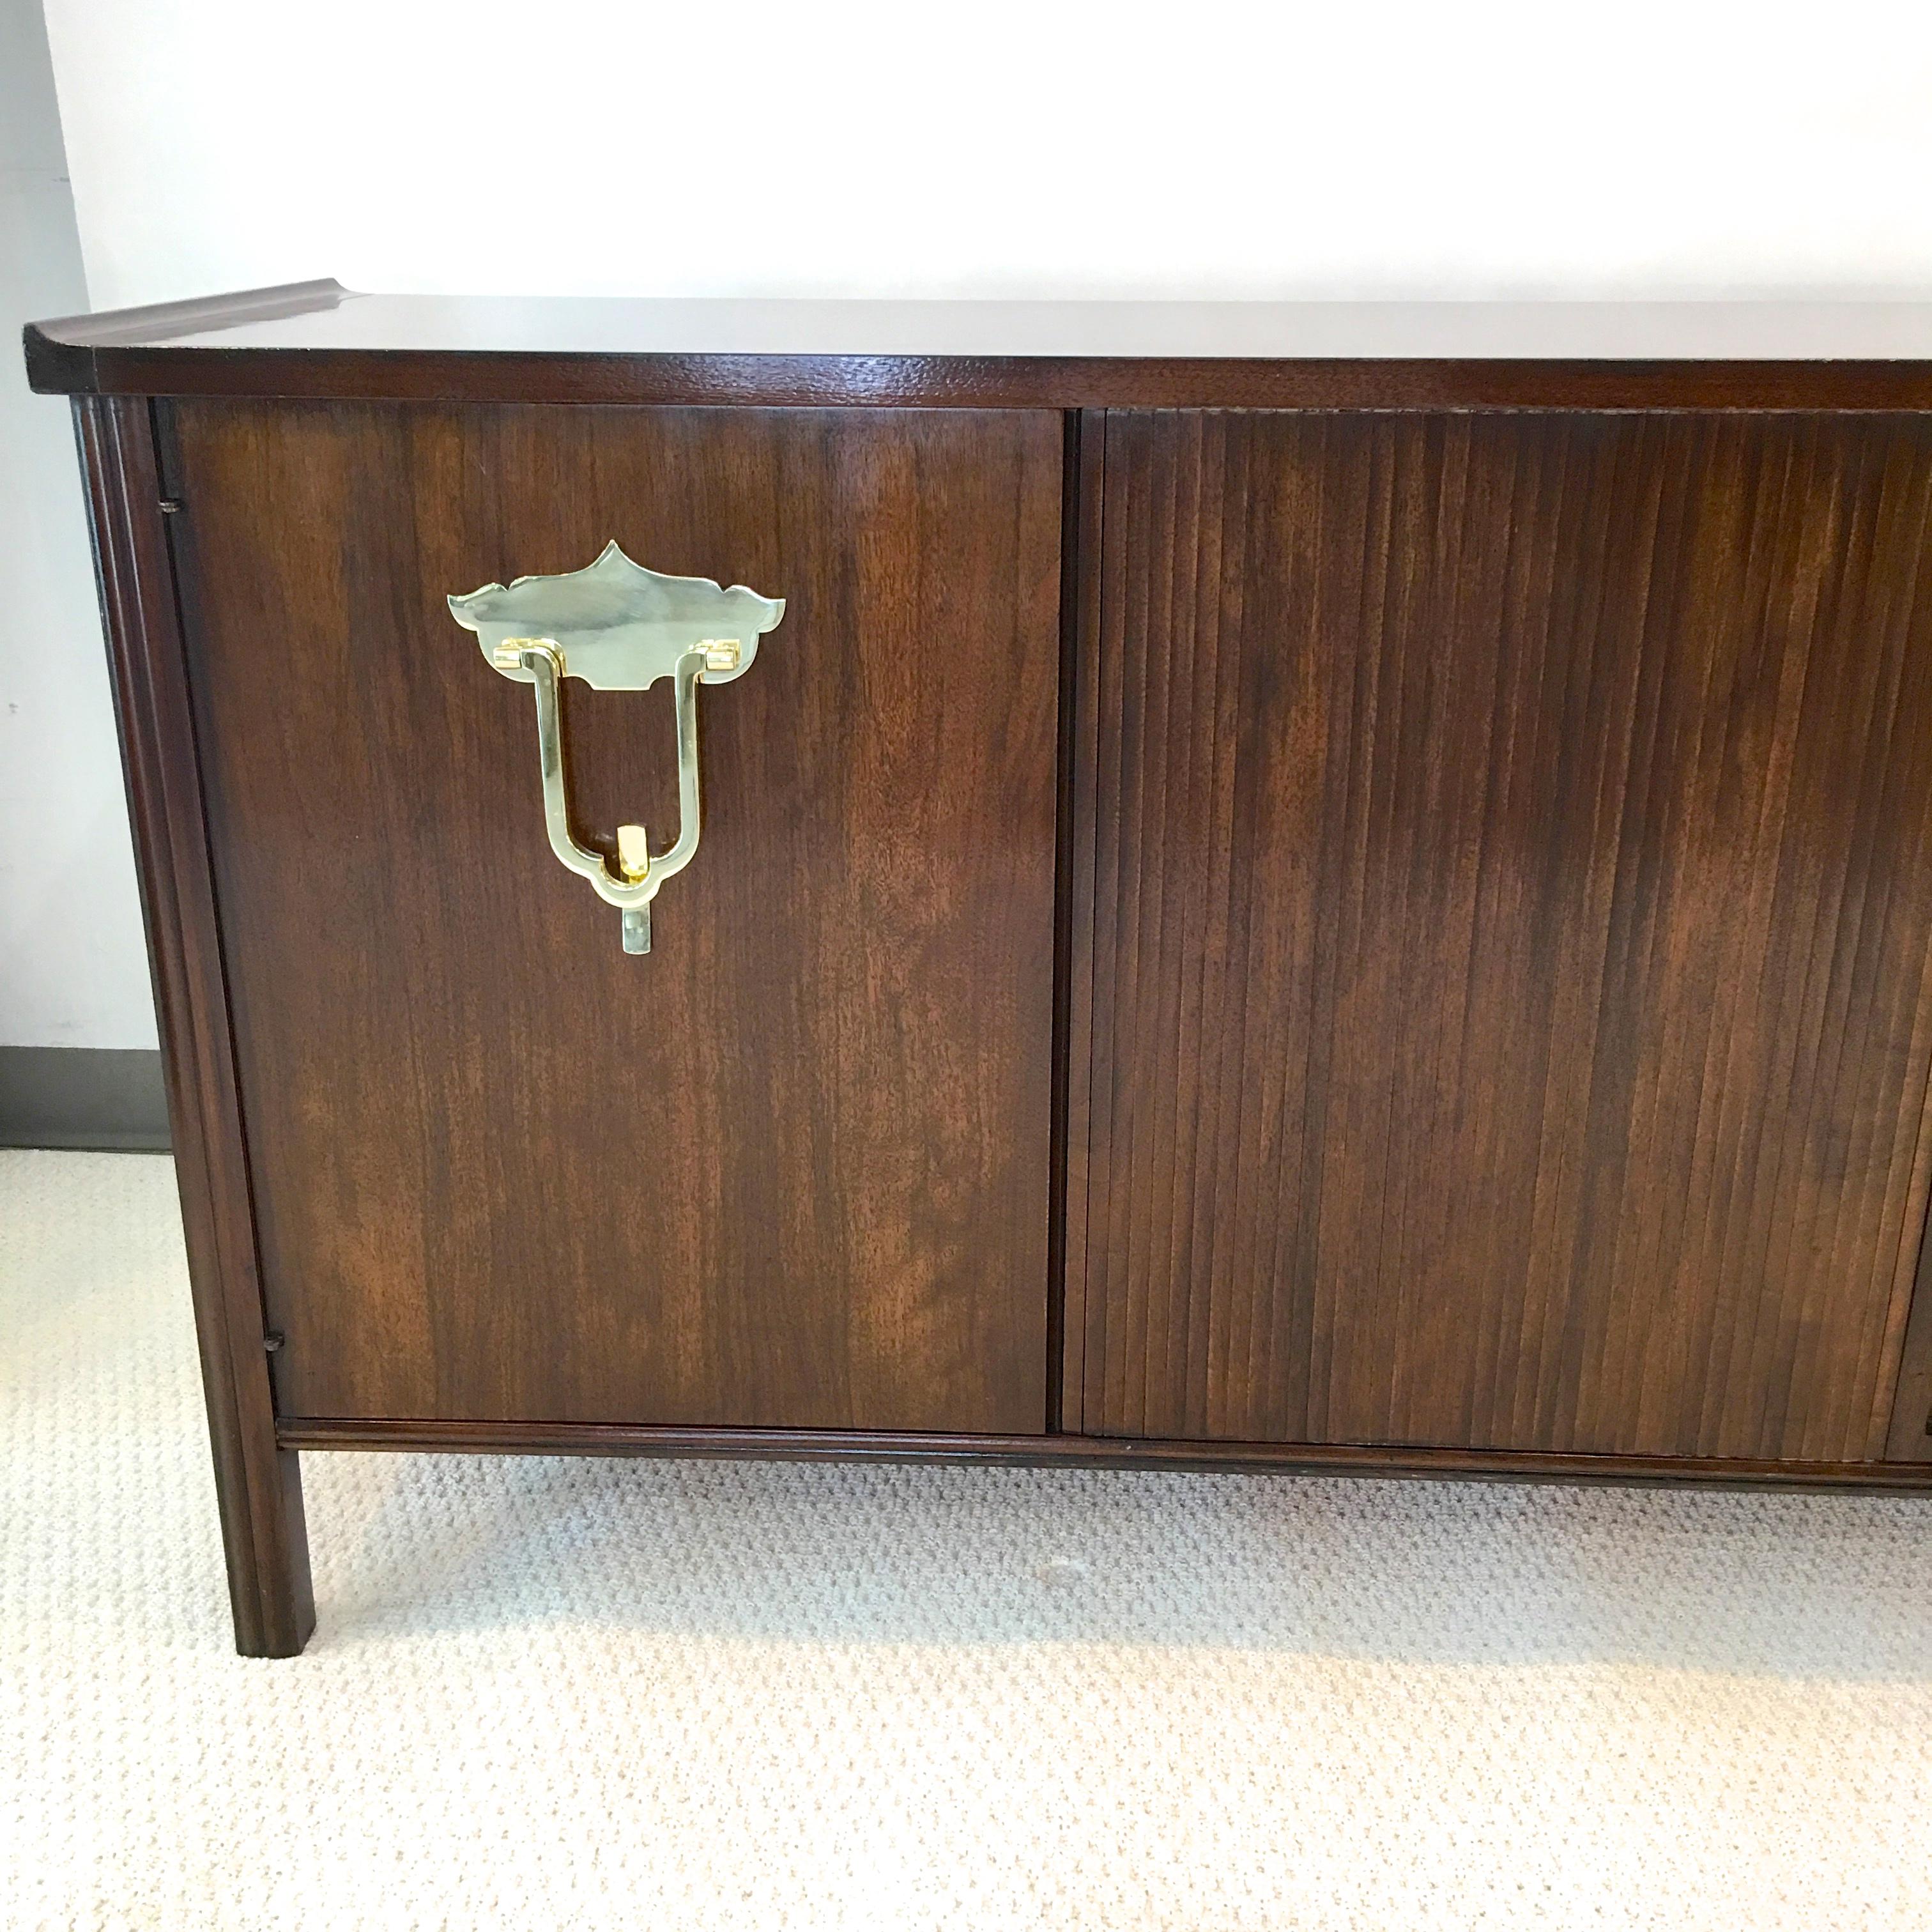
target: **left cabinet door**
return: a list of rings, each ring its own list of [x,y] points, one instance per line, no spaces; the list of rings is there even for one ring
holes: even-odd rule
[[[1052,413],[190,402],[163,409],[189,660],[269,1322],[286,1337],[274,1368],[284,1415],[1034,1432],[1045,1423],[1062,431]],[[652,569],[745,584],[788,605],[746,675],[701,693],[703,833],[695,860],[656,900],[650,953],[622,951],[618,914],[554,859],[545,836],[531,689],[494,674],[443,600],[491,580],[580,568],[612,539]],[[670,692],[598,692],[568,680],[563,708],[578,836],[611,851],[619,823],[644,824],[661,850],[679,820]]]

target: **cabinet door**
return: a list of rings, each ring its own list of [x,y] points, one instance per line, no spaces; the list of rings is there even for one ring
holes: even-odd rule
[[[1149,413],[1107,416],[1096,632],[1083,648],[1066,1411],[1070,1425],[1123,1436],[1837,1460],[1882,1453],[1924,1202],[1932,866],[1932,423],[1872,415]]]
[[[274,1366],[284,1414],[1009,1432],[1040,1429],[1045,1410],[1061,430],[1051,414],[187,403],[170,411],[194,698],[269,1322],[286,1336]],[[650,952],[623,952],[618,915],[553,856],[544,834],[532,689],[495,675],[443,601],[490,580],[584,566],[612,538],[652,569],[746,584],[788,604],[747,674],[700,694],[704,827],[695,860],[656,899]],[[646,824],[660,850],[679,820],[670,688],[611,693],[566,682],[564,717],[580,836],[610,851],[620,822]]]

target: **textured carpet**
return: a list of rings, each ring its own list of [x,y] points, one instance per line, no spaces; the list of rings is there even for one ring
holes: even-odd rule
[[[0,1918],[11,1926],[193,1928],[980,1928],[1924,1927],[1932,1905],[1932,1502],[1264,1478],[348,1456],[305,1458],[320,1628],[307,1657],[281,1664],[232,1656],[170,1166],[154,1156],[2,1154],[0,1184]]]

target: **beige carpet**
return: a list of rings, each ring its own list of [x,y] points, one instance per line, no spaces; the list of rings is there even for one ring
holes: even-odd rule
[[[0,1906],[8,1928],[536,1928],[1502,1927],[1923,1928],[1932,1908],[1932,1502],[1233,1477],[343,1456],[306,1458],[320,1629],[302,1660],[247,1663],[231,1655],[170,1167],[143,1156],[5,1154],[0,1160]]]

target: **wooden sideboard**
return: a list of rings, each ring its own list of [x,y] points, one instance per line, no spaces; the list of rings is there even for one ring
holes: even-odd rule
[[[324,282],[30,328],[34,386],[75,398],[154,962],[238,1646],[291,1654],[312,1627],[297,1454],[331,1448],[921,1456],[1913,1486],[1932,1484],[1932,1288],[1916,1297],[1932,1144],[1932,308],[1907,305],[998,304],[470,301],[359,296]],[[479,586],[584,571],[612,540],[645,569],[782,598],[783,619],[702,702],[702,838],[656,900],[646,954],[553,848],[529,700],[448,604]],[[594,862],[626,879],[620,825],[680,824],[670,691],[592,687],[557,678],[568,817]]]

